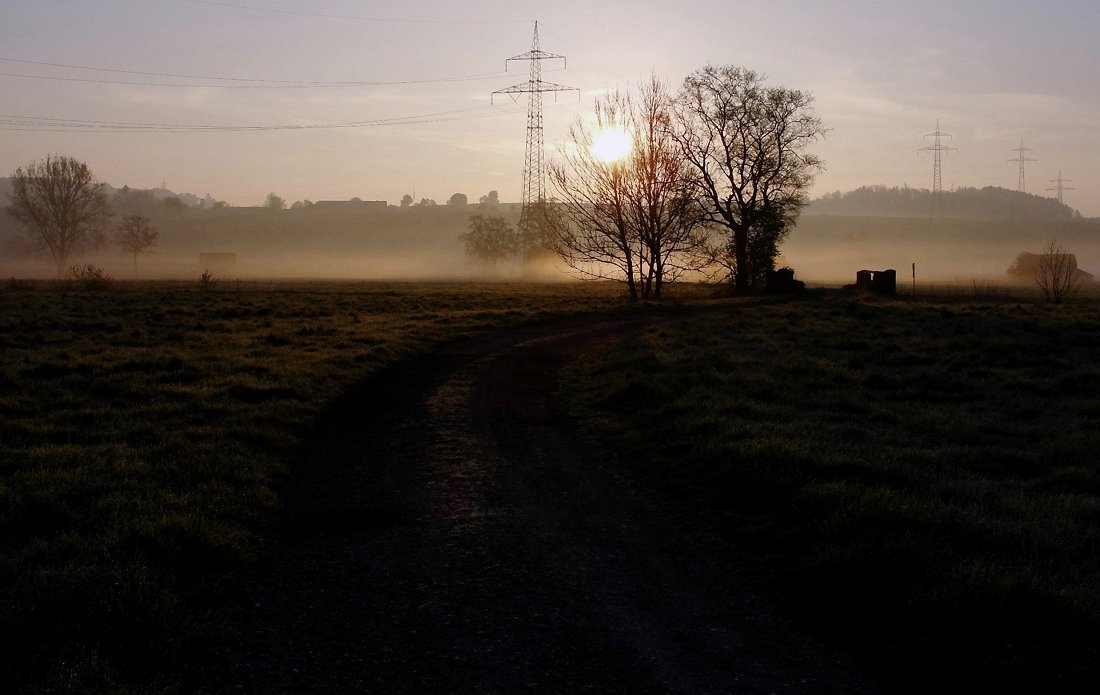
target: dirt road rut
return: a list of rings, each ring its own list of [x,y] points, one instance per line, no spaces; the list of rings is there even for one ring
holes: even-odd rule
[[[263,580],[253,596],[247,659],[240,676],[240,689],[253,692],[517,692],[848,693],[872,691],[845,659],[776,618],[739,580],[732,553],[691,513],[630,479],[608,454],[579,440],[555,398],[560,369],[586,348],[610,348],[638,327],[625,319],[523,329],[459,343],[359,386],[332,409],[294,481],[280,533],[268,550]]]

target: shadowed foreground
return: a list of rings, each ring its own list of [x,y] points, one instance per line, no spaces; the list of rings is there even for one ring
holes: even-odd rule
[[[622,478],[607,453],[581,445],[554,404],[559,369],[583,349],[614,341],[634,328],[628,321],[527,329],[462,343],[362,384],[335,406],[314,439],[315,448],[300,462],[278,539],[273,540],[248,629],[249,653],[238,680],[248,692],[292,692],[319,690],[502,692],[521,690],[624,692],[867,692],[871,690],[841,657],[783,623],[739,582],[733,553],[695,524],[691,514]]]

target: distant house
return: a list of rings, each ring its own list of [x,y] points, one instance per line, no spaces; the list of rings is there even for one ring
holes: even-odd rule
[[[317,201],[313,204],[315,209],[324,210],[365,211],[372,210],[383,210],[387,208],[387,201],[383,200],[374,200],[366,201],[357,199],[347,200],[348,201],[326,200]]]
[[[1008,275],[1014,279],[1021,282],[1030,283],[1034,281],[1040,269],[1040,265],[1045,259],[1049,259],[1053,265],[1059,266],[1067,265],[1075,271],[1078,281],[1082,283],[1089,283],[1094,281],[1094,274],[1079,269],[1075,254],[1035,254],[1024,252],[1019,255],[1007,271]]]

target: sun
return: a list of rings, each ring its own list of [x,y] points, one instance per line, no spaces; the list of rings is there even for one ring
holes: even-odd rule
[[[593,135],[592,144],[590,150],[593,157],[604,163],[612,163],[625,157],[631,152],[633,145],[630,135],[621,129],[615,128],[606,128],[597,132]]]

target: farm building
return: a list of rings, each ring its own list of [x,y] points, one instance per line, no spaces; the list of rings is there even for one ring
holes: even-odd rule
[[[1069,267],[1075,271],[1078,282],[1087,283],[1094,281],[1094,275],[1078,268],[1075,254],[1035,254],[1024,252],[1019,255],[1007,271],[1008,275],[1019,282],[1032,283],[1039,272],[1040,266],[1044,259],[1049,259],[1052,264],[1061,267]]]

